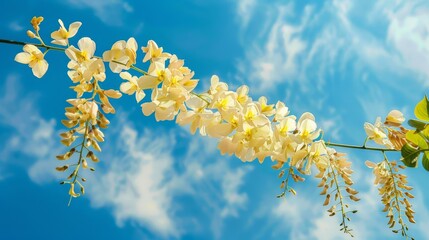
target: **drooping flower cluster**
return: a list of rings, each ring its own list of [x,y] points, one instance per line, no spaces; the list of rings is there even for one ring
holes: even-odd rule
[[[398,170],[406,168],[405,166],[400,164],[395,161],[389,161],[386,154],[383,152],[384,156],[384,160],[378,163],[366,161],[368,167],[373,169],[373,173],[375,177],[374,184],[379,186],[379,194],[381,197],[381,201],[384,206],[383,212],[387,212],[388,222],[389,228],[394,228],[395,224],[399,224],[401,228],[391,230],[395,233],[401,232],[402,236],[408,237],[408,228],[403,218],[404,213],[410,223],[415,223],[414,216],[414,212],[411,208],[410,199],[415,197],[409,191],[413,189],[408,184],[405,174],[400,174]],[[406,137],[408,130],[401,125],[405,120],[403,114],[397,110],[392,110],[387,116],[384,123],[381,123],[380,118],[377,118],[375,125],[365,123],[364,127],[369,139],[389,149],[401,150],[404,145],[409,143]]]
[[[321,130],[317,128],[314,116],[310,113],[304,113],[298,120],[296,116],[289,114],[289,109],[283,102],[279,101],[275,104],[268,104],[266,97],[261,97],[255,102],[249,95],[249,88],[244,85],[234,91],[229,89],[228,85],[216,76],[212,76],[209,89],[202,93],[198,94],[193,91],[199,81],[192,78],[194,74],[177,56],[165,52],[152,40],[142,49],[145,54],[143,62],[149,62],[148,70],[144,71],[132,65],[128,66],[125,60],[130,59],[123,47],[118,50],[118,43],[122,42],[122,47],[126,41],[120,41],[114,44],[110,50],[103,54],[104,60],[110,63],[112,71],[120,72],[120,76],[124,81],[120,88],[123,93],[130,95],[134,94],[138,103],[151,91],[151,99],[141,105],[143,114],[147,116],[154,114],[157,121],[174,120],[180,125],[190,125],[190,130],[193,135],[198,131],[200,135],[207,136],[219,139],[218,147],[222,154],[234,155],[245,162],[253,161],[257,158],[261,164],[267,157],[276,162],[273,169],[282,169],[286,164],[287,175],[281,186],[285,191],[278,196],[285,196],[286,192],[296,193],[294,189],[288,185],[289,176],[297,182],[305,180],[300,174],[309,175],[313,165],[319,170],[321,178],[335,180],[335,200],[341,199],[338,204],[343,212],[343,231],[351,233],[345,222],[346,216],[345,211],[346,205],[339,184],[352,185],[350,165],[341,154],[337,153],[332,149],[326,147],[324,141],[319,138]],[[354,190],[347,195],[354,201],[360,200],[354,196],[358,192]],[[135,76],[123,69],[133,68],[139,75]],[[116,65],[119,59],[124,59],[120,68]],[[279,174],[284,175],[285,169]],[[112,51],[116,51],[113,58]]]
[[[51,49],[64,51],[67,56],[70,60],[67,66],[69,67],[68,76],[75,85],[71,87],[76,93],[76,98],[66,100],[71,106],[66,108],[65,116],[68,119],[62,120],[63,125],[71,130],[61,133],[61,143],[68,147],[72,147],[65,153],[56,157],[61,161],[66,161],[77,155],[77,162],[72,164],[67,164],[57,167],[56,170],[63,172],[72,170],[67,179],[61,183],[70,185],[69,196],[76,197],[84,193],[84,187],[82,183],[87,180],[79,173],[80,168],[94,170],[94,168],[90,167],[88,161],[96,162],[100,161],[93,151],[101,151],[99,143],[104,141],[104,135],[100,128],[107,128],[109,121],[104,114],[116,112],[110,103],[109,98],[119,98],[122,94],[118,91],[111,89],[106,91],[100,87],[99,83],[104,81],[106,78],[104,62],[98,57],[94,56],[96,45],[94,41],[87,37],[81,38],[78,42],[78,48],[74,46],[70,46],[69,39],[75,36],[81,25],[80,21],[70,24],[69,30],[65,28],[63,22],[59,20],[60,27],[59,30],[52,32],[53,44],[68,47],[66,48],[55,47],[45,45],[39,33],[40,28],[39,26],[43,19],[42,17],[34,17],[31,22],[36,33],[30,31],[26,32],[29,37],[38,39],[42,43],[37,45],[46,48],[46,52]],[[46,72],[48,65],[44,58],[44,54],[34,45],[28,44],[24,46],[24,52],[17,55],[15,60],[22,63],[28,64],[33,70],[34,75],[41,78]],[[75,188],[76,183],[80,186],[80,193],[76,193]],[[84,97],[86,93],[92,96]],[[79,139],[79,143],[75,142]]]
[[[311,169],[317,169],[318,173],[315,177],[321,179],[319,186],[323,189],[320,194],[325,196],[324,206],[330,205],[329,215],[333,216],[340,211],[342,216],[341,230],[350,234],[351,230],[347,224],[350,220],[346,213],[357,211],[346,211],[349,207],[345,200],[358,201],[357,192],[353,187],[351,164],[342,153],[337,152],[324,142],[313,115],[307,112],[298,117],[291,115],[286,104],[280,101],[270,105],[266,97],[261,97],[255,102],[249,95],[249,88],[244,85],[235,90],[231,90],[228,85],[216,76],[211,76],[209,89],[200,94],[194,92],[199,81],[194,78],[194,72],[184,65],[184,60],[179,59],[176,55],[168,53],[151,40],[141,49],[144,55],[142,62],[148,64],[147,71],[136,66],[137,60],[138,44],[134,38],[118,41],[100,57],[95,56],[96,44],[89,37],[80,38],[76,47],[70,44],[69,39],[76,35],[82,23],[74,21],[67,30],[59,19],[60,29],[51,33],[52,43],[63,47],[46,46],[39,34],[42,17],[34,17],[31,22],[36,33],[28,31],[27,36],[40,40],[40,44],[28,44],[24,46],[24,52],[18,54],[14,60],[31,66],[34,75],[40,78],[47,72],[48,64],[43,56],[51,49],[64,51],[70,60],[68,64],[68,75],[74,84],[71,88],[76,92],[76,98],[67,100],[71,106],[66,108],[66,120],[61,121],[69,130],[61,134],[61,143],[70,148],[66,153],[57,156],[57,160],[66,161],[76,156],[78,162],[57,167],[58,172],[72,170],[64,184],[70,184],[69,194],[73,198],[85,193],[82,183],[87,180],[79,173],[80,168],[93,170],[88,161],[96,162],[100,161],[93,150],[102,151],[99,143],[104,141],[104,135],[101,129],[107,128],[109,121],[104,114],[115,113],[115,109],[111,104],[109,98],[119,98],[123,95],[115,89],[103,90],[99,84],[106,80],[105,62],[109,62],[109,68],[123,80],[119,88],[122,93],[135,96],[137,103],[147,100],[140,105],[145,116],[154,115],[157,121],[174,120],[181,126],[188,125],[193,135],[198,131],[200,135],[218,139],[218,148],[222,154],[234,155],[245,163],[257,159],[261,163],[269,157],[275,163],[273,168],[280,171],[279,178],[283,178],[281,184],[283,191],[278,197],[283,197],[288,193],[297,194],[289,184],[290,177],[296,182],[304,181],[303,175],[311,175]],[[412,198],[404,175],[397,173],[400,166],[395,162],[389,162],[386,157],[380,164],[369,163],[368,166],[373,168],[376,176],[376,184],[381,184],[380,194],[388,212],[389,222],[393,228],[395,221],[393,212],[397,212],[397,221],[402,225],[402,234],[407,230],[401,216],[401,205],[410,222],[414,222],[413,213],[407,197]],[[389,149],[399,150],[407,143],[406,136],[407,130],[401,125],[404,120],[402,113],[394,109],[387,117],[384,123],[378,118],[375,124],[365,123],[364,127],[369,139]],[[80,194],[75,191],[75,184],[80,185]],[[47,49],[43,54],[38,47]]]
[[[262,163],[267,157],[276,162],[274,169],[280,169],[286,164],[293,174],[288,174],[298,181],[302,178],[295,171],[308,176],[313,165],[323,173],[330,164],[330,159],[316,123],[315,118],[311,113],[305,113],[299,118],[289,114],[289,109],[281,100],[274,104],[268,104],[266,98],[262,97],[255,101],[249,96],[249,88],[243,85],[236,90],[230,90],[227,84],[221,81],[217,76],[212,76],[209,90],[199,94],[193,92],[199,82],[194,78],[194,72],[184,65],[184,60],[179,59],[176,55],[164,52],[154,41],[150,40],[147,45],[141,48],[144,54],[143,62],[149,62],[148,71],[136,67],[138,45],[134,38],[117,41],[101,58],[94,55],[96,46],[95,42],[86,37],[80,39],[76,47],[69,44],[69,39],[75,36],[82,23],[78,22],[72,23],[67,30],[59,19],[60,28],[51,34],[54,44],[65,46],[64,50],[70,61],[68,75],[74,84],[73,88],[78,98],[67,100],[72,106],[66,109],[66,119],[62,123],[71,130],[62,134],[64,145],[71,146],[79,137],[83,137],[81,143],[73,147],[65,154],[57,157],[61,160],[67,160],[75,153],[79,153],[79,159],[67,182],[71,185],[70,196],[77,196],[73,188],[75,183],[81,184],[77,179],[80,166],[86,167],[88,163],[87,159],[98,160],[94,153],[89,150],[89,146],[96,150],[101,150],[97,142],[105,140],[99,128],[107,127],[108,121],[103,114],[116,113],[108,98],[117,98],[122,95],[114,90],[103,90],[98,84],[106,79],[104,62],[108,62],[111,70],[119,75],[124,81],[119,88],[123,93],[135,96],[137,102],[144,100],[145,96],[150,93],[150,99],[141,105],[143,114],[148,115],[154,114],[157,121],[174,120],[180,125],[190,125],[191,134],[198,131],[201,135],[219,139],[219,148],[222,154],[233,154],[243,161],[252,161],[257,159]],[[56,169],[64,171],[72,165],[64,165]],[[36,29],[36,34],[42,45],[46,47]],[[135,70],[136,76],[128,70]],[[93,94],[89,97],[83,97],[87,94]],[[338,174],[332,170],[330,174]]]
[[[396,224],[400,225],[400,229],[393,229],[392,231],[396,233],[400,232],[404,236],[408,236],[407,233],[408,227],[404,220],[404,214],[410,223],[415,223],[414,216],[414,212],[409,200],[410,199],[415,197],[409,192],[413,188],[408,185],[407,177],[399,172],[400,169],[404,169],[406,167],[394,161],[389,161],[386,157],[382,162],[376,163],[370,161],[366,161],[367,166],[373,169],[373,173],[375,176],[374,184],[379,186],[379,194],[381,197],[381,201],[385,207],[384,206],[383,212],[387,212],[387,215],[389,228],[394,228]]]
[[[66,108],[66,116],[68,119],[62,121],[65,126],[72,129],[64,134],[66,137],[62,140],[67,142],[66,146],[69,146],[78,137],[73,134],[80,134],[82,138],[82,142],[76,146],[80,148],[79,153],[79,158],[73,171],[65,182],[70,184],[70,194],[72,198],[80,195],[74,192],[74,184],[77,183],[81,186],[81,194],[84,194],[84,188],[78,179],[84,180],[79,174],[80,165],[84,169],[88,168],[88,160],[95,162],[100,161],[90,147],[97,151],[102,151],[98,143],[104,141],[104,135],[100,128],[107,128],[109,121],[104,114],[115,113],[115,109],[110,103],[109,98],[120,98],[122,94],[118,91],[111,89],[106,91],[100,87],[99,83],[104,81],[106,78],[104,62],[99,58],[94,56],[96,45],[90,38],[84,37],[78,41],[78,49],[72,45],[64,51],[71,61],[68,64],[68,75],[75,85],[71,88],[77,93],[77,98],[67,100],[73,106]],[[83,98],[84,93],[91,93],[92,97]],[[95,100],[98,96],[99,101]]]
[[[320,194],[325,196],[324,206],[332,205],[328,210],[329,216],[333,216],[337,214],[337,212],[341,212],[342,221],[340,225],[340,230],[351,235],[353,238],[352,230],[348,224],[350,220],[347,213],[356,213],[358,210],[348,210],[349,206],[346,202],[348,197],[351,200],[356,202],[361,200],[356,196],[359,192],[352,188],[353,182],[351,178],[352,171],[351,168],[351,163],[345,158],[345,154],[336,152],[333,148],[325,148],[328,156],[328,162],[326,166],[319,167],[320,172],[315,176],[322,179],[317,187],[323,188]],[[332,198],[334,203],[330,204]]]

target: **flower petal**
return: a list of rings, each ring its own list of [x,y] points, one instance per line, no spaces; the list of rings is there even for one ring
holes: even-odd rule
[[[16,61],[23,64],[29,64],[31,60],[31,56],[30,54],[25,52],[20,52],[22,53],[18,53],[15,57],[15,61]]]
[[[69,33],[68,38],[70,38],[76,35],[77,32],[82,24],[81,22],[75,22],[71,24],[70,23],[69,29]]]
[[[42,61],[37,61],[37,62],[32,69],[33,73],[36,77],[41,78],[46,72],[48,68],[48,64],[46,60],[40,60]]]

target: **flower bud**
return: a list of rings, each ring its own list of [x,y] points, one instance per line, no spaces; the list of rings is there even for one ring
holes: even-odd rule
[[[84,159],[82,159],[82,166],[85,170],[86,169],[88,168],[88,164],[86,160]]]
[[[104,93],[107,96],[111,98],[115,98],[116,99],[121,97],[122,95],[119,91],[110,89],[109,90],[105,90]]]
[[[405,121],[405,119],[403,115],[400,111],[396,110],[391,110],[393,111],[390,111],[386,118],[385,122],[384,124],[389,126],[398,127]]]
[[[74,183],[71,183],[70,186],[69,195],[73,197],[77,197],[80,195],[76,193],[75,194],[74,187]]]
[[[61,120],[62,124],[67,127],[70,128],[71,128],[77,125],[78,121],[74,120]]]
[[[69,166],[67,165],[63,165],[65,166],[56,167],[57,172],[58,171],[63,172],[67,170]]]
[[[31,38],[35,38],[37,36],[30,30],[27,31],[27,36]]]

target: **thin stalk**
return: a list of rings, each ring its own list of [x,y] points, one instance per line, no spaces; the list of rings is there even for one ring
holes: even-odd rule
[[[287,176],[286,176],[285,180],[285,184],[283,194],[283,196],[285,196],[287,191],[289,188],[288,184],[289,178],[291,174],[293,171],[292,167],[289,167]]]
[[[341,224],[344,230],[344,233],[348,233],[348,234],[352,235],[349,229],[348,228],[346,220],[346,214],[344,202],[342,193],[341,193],[338,180],[334,168],[333,168],[331,163],[330,162],[329,167],[331,170],[332,175],[333,173],[333,177],[335,185],[338,195],[339,199],[339,203],[341,207],[342,219],[342,224]]]
[[[75,169],[74,171],[75,173],[73,181],[71,183],[75,184],[78,176],[78,172],[82,162],[83,156],[83,149],[85,146],[86,137],[88,133],[89,125],[89,121],[86,121],[85,123],[86,129],[85,127],[85,132],[83,138],[79,155],[79,159]],[[71,201],[73,197],[74,196],[70,196],[70,197],[69,201],[68,206],[70,206]]]
[[[370,147],[362,146],[346,144],[335,143],[329,142],[325,142],[325,145],[328,146],[332,146],[345,148],[356,149],[366,150],[373,151],[387,152],[391,151],[392,152],[397,151],[399,150],[393,149],[380,148]]]
[[[44,44],[28,43],[19,41],[3,39],[0,39],[0,43],[3,43],[15,45],[21,45],[23,46],[29,44],[39,47],[44,48],[48,50],[65,51],[65,48],[62,48],[48,45]]]
[[[398,190],[397,183],[394,177],[394,174],[393,169],[385,153],[383,151],[384,160],[387,164],[389,168],[389,171],[392,177],[393,186],[395,194],[395,198],[394,201],[396,202],[398,217],[398,221],[401,225],[401,231],[403,235],[404,236],[408,239],[409,237],[407,233],[406,227],[404,224],[402,217],[400,205],[400,201],[398,198]]]
[[[145,71],[133,65],[131,65],[130,68],[142,74],[147,75],[149,74]],[[118,63],[120,62],[113,61],[113,62]],[[122,64],[121,62],[120,64]]]

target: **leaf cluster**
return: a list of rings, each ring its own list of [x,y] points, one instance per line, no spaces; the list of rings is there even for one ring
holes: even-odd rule
[[[420,156],[422,156],[421,158],[422,164],[425,170],[429,171],[429,100],[426,95],[415,107],[414,112],[416,119],[409,119],[408,124],[415,129],[407,131],[406,135],[407,143],[403,145],[401,150],[402,160],[404,164],[408,167],[417,167]]]

